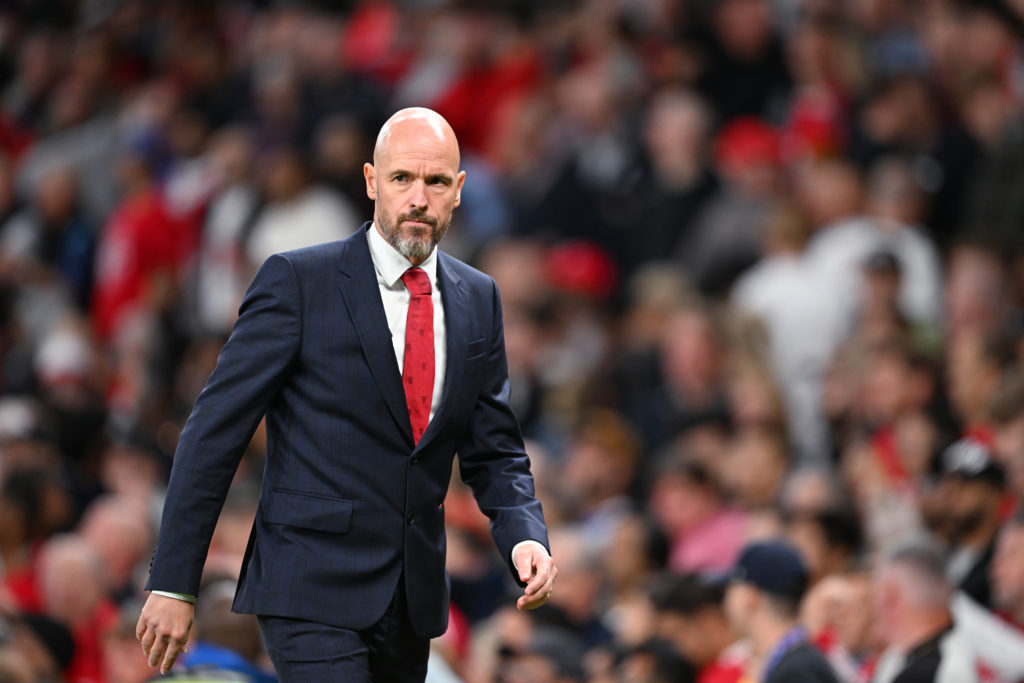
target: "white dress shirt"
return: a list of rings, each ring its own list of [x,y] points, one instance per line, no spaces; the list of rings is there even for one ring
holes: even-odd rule
[[[375,225],[368,230],[368,242],[371,257],[375,270],[396,359],[399,370],[403,369],[407,317],[411,296],[401,277],[413,265],[385,240]],[[437,279],[437,250],[435,250],[418,266],[427,273],[431,286],[431,295],[434,311],[434,341],[435,363],[434,381],[430,412],[430,420],[434,417],[441,401],[446,367],[446,331],[444,311]]]

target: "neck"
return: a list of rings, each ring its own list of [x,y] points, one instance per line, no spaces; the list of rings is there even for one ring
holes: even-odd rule
[[[924,642],[942,630],[949,627],[952,622],[951,615],[946,607],[937,607],[922,614],[906,620],[896,628],[892,644],[904,651],[909,650]]]
[[[985,549],[992,541],[999,529],[1000,524],[997,515],[993,515],[978,525],[971,531],[959,538],[957,544],[961,547],[981,551]]]
[[[760,658],[768,657],[789,630],[797,625],[796,620],[782,620],[764,616],[757,619],[751,630],[751,639],[753,643],[755,654]]]

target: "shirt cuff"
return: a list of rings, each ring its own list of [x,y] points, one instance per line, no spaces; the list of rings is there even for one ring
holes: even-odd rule
[[[192,595],[156,590],[151,590],[151,594],[158,595],[175,599],[194,604],[196,600],[196,597]]]
[[[531,540],[525,540],[518,543],[514,546],[511,552],[511,561],[517,572],[519,569],[515,562],[515,557],[518,550],[523,546],[530,544],[537,545],[547,556],[548,552],[547,549],[538,541],[530,539]]]

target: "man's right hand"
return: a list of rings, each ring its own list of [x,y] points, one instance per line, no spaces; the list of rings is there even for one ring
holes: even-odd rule
[[[194,605],[186,601],[160,595],[151,594],[143,607],[136,630],[136,636],[149,660],[150,667],[159,665],[162,675],[169,672],[179,654],[184,651],[194,619]]]

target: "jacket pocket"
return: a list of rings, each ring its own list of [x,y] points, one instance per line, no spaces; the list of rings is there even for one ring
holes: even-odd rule
[[[488,352],[488,340],[485,338],[481,338],[469,342],[467,348],[466,359],[471,360],[485,356]]]
[[[265,522],[292,526],[331,533],[346,533],[349,529],[354,501],[343,499],[279,489],[273,489],[265,499],[263,509],[263,518]]]

